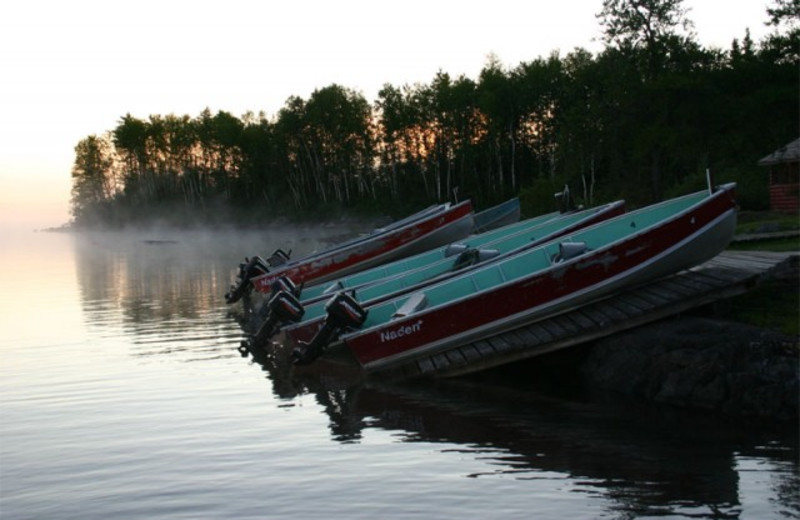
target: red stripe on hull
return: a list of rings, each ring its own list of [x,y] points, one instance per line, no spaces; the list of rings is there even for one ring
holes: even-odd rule
[[[335,251],[330,254],[278,270],[253,279],[252,283],[256,290],[263,293],[269,293],[273,282],[281,276],[287,276],[297,285],[314,281],[320,281],[332,275],[346,272],[350,268],[418,241],[440,229],[456,222],[470,215],[472,211],[471,204],[467,202],[453,207],[435,218],[427,219],[396,233],[390,233],[384,237],[376,237],[374,242],[370,242],[370,247],[365,248],[363,243],[349,250]]]

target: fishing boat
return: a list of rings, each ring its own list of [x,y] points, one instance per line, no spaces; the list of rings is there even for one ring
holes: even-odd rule
[[[359,304],[366,309],[383,301],[418,290],[425,286],[462,274],[468,270],[477,268],[485,263],[496,262],[561,236],[624,213],[624,201],[617,201],[594,208],[563,214],[549,214],[539,218],[531,219],[490,232],[475,236],[414,258],[415,262],[399,261],[393,264],[406,264],[406,270],[397,270],[398,265],[387,266],[389,271],[397,273],[371,282],[359,284],[357,282],[370,278],[361,273],[337,281],[328,287],[324,293],[308,297],[304,290],[302,303],[303,315],[298,322],[289,324],[283,327],[287,335],[296,342],[307,342],[322,328],[326,315],[326,303],[332,294],[343,291],[358,295]],[[276,333],[281,327],[269,320],[265,320],[273,330],[261,328],[256,336],[256,344],[266,339],[267,335]]]
[[[351,295],[341,292],[328,301],[325,325],[309,344],[301,345],[293,351],[297,364],[311,363],[330,345],[346,346],[367,372],[391,367],[423,355],[429,355],[517,328],[613,294],[618,291],[686,269],[714,257],[726,247],[733,235],[736,223],[735,184],[731,183],[636,210],[561,237],[518,254],[426,287],[421,290],[365,308]]]
[[[458,240],[470,234],[473,226],[473,216],[471,202],[467,200],[454,205],[447,203],[429,208],[386,227],[376,230],[371,233],[296,260],[290,260],[288,255],[279,249],[266,260],[256,256],[240,265],[238,279],[225,296],[227,303],[234,303],[252,289],[267,294],[271,292],[272,284],[281,277],[289,277],[296,284],[317,283],[360,270],[394,259],[407,256]]]
[[[505,226],[519,221],[521,216],[520,202],[518,198],[512,198],[505,202],[477,213],[474,216],[474,222],[473,233],[480,233]]]

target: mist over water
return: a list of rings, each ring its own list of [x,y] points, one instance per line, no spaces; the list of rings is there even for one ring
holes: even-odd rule
[[[262,232],[153,230],[125,233],[36,233],[6,237],[0,255],[0,280],[5,291],[0,312],[0,519],[312,518],[800,518],[800,476],[796,428],[738,422],[543,389],[518,372],[429,383],[388,384],[360,381],[343,372],[291,369],[278,354],[253,362],[236,351],[242,336],[240,307],[226,305],[223,297],[245,255],[267,255],[279,247],[300,257],[354,231],[345,225],[322,228],[271,229]]]

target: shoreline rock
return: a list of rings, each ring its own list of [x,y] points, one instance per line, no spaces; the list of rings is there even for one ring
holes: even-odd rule
[[[609,391],[626,396],[689,409],[714,411],[730,416],[797,420],[800,400],[800,346],[796,337],[739,323],[690,316],[655,323],[602,339],[593,344],[579,366],[581,380],[587,389]]]

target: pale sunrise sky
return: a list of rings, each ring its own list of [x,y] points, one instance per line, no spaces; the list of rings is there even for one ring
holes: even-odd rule
[[[475,79],[492,52],[508,69],[558,50],[563,55],[577,47],[599,52],[601,28],[595,15],[601,10],[603,0],[498,0],[484,1],[405,0],[396,2],[357,0],[295,0],[277,3],[264,0],[193,1],[147,0],[126,3],[94,0],[28,0],[2,2],[0,15],[0,228],[19,227],[32,229],[61,225],[69,220],[70,177],[75,145],[83,138],[113,129],[126,112],[143,119],[152,114],[198,115],[203,109],[226,110],[238,117],[248,111],[275,115],[290,95],[306,98],[315,90],[334,83],[362,92],[371,103],[384,82],[397,86],[430,82],[438,70]],[[726,49],[749,28],[756,43],[772,29],[765,26],[768,0],[684,0],[701,45]]]

